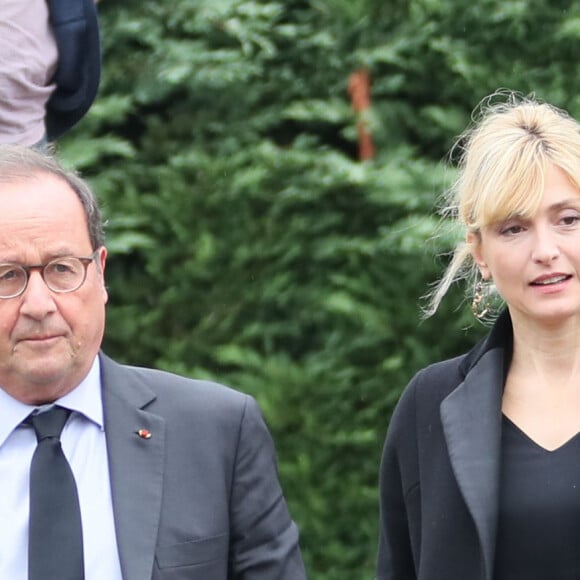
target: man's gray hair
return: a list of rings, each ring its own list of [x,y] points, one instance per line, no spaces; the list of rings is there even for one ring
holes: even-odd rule
[[[0,183],[8,183],[20,180],[30,179],[44,173],[53,175],[67,183],[75,193],[82,204],[87,221],[90,242],[94,251],[105,243],[104,227],[100,208],[96,197],[89,185],[75,172],[64,168],[54,155],[38,151],[31,148],[18,145],[0,145]]]

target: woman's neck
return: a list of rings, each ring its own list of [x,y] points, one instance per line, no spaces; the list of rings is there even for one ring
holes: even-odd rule
[[[533,376],[541,383],[557,386],[565,386],[569,381],[573,381],[577,388],[580,388],[580,381],[577,380],[580,375],[580,320],[569,319],[559,324],[544,325],[515,315],[512,319],[514,341],[512,362],[510,368],[510,374],[515,374],[519,376]]]

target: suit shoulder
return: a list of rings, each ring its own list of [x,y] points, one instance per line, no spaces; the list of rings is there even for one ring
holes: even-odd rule
[[[163,370],[120,364],[103,355],[102,359],[102,374],[106,389],[114,395],[121,397],[137,397],[141,402],[149,401],[150,409],[155,409],[163,414],[172,415],[186,414],[192,412],[214,418],[219,417],[223,420],[236,417],[239,421],[241,416],[256,409],[257,405],[253,397],[217,382],[190,378]]]
[[[167,371],[149,368],[132,366],[126,366],[125,368],[139,376],[140,380],[154,390],[158,395],[167,393],[170,389],[173,392],[178,391],[193,396],[214,399],[220,399],[234,401],[240,403],[248,396],[235,389],[214,381],[193,378],[180,375]]]

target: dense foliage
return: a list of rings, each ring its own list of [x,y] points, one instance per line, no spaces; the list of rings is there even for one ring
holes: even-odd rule
[[[577,49],[580,36],[580,5],[569,0],[482,0],[470,3],[454,0],[148,0],[103,1],[100,5],[104,50],[104,73],[100,96],[87,118],[59,144],[65,160],[88,176],[105,204],[110,254],[107,276],[110,294],[106,350],[117,359],[218,380],[257,396],[276,440],[283,483],[293,515],[301,529],[303,550],[311,580],[356,580],[373,577],[376,544],[378,462],[390,413],[405,383],[421,365],[465,350],[483,331],[473,326],[459,288],[434,318],[420,323],[420,298],[444,266],[438,256],[454,243],[434,213],[438,195],[454,175],[444,162],[447,150],[469,121],[471,111],[482,97],[500,87],[531,91],[579,116],[580,106]],[[349,105],[348,75],[362,67],[371,73],[373,107],[361,115],[374,140],[377,155],[371,161],[358,161],[356,123],[360,118]]]

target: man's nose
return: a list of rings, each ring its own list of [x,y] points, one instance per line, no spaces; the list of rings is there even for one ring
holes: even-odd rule
[[[36,270],[30,272],[26,289],[22,295],[21,313],[36,319],[40,319],[56,309],[56,305],[54,299],[53,294],[44,281],[40,271]]]

